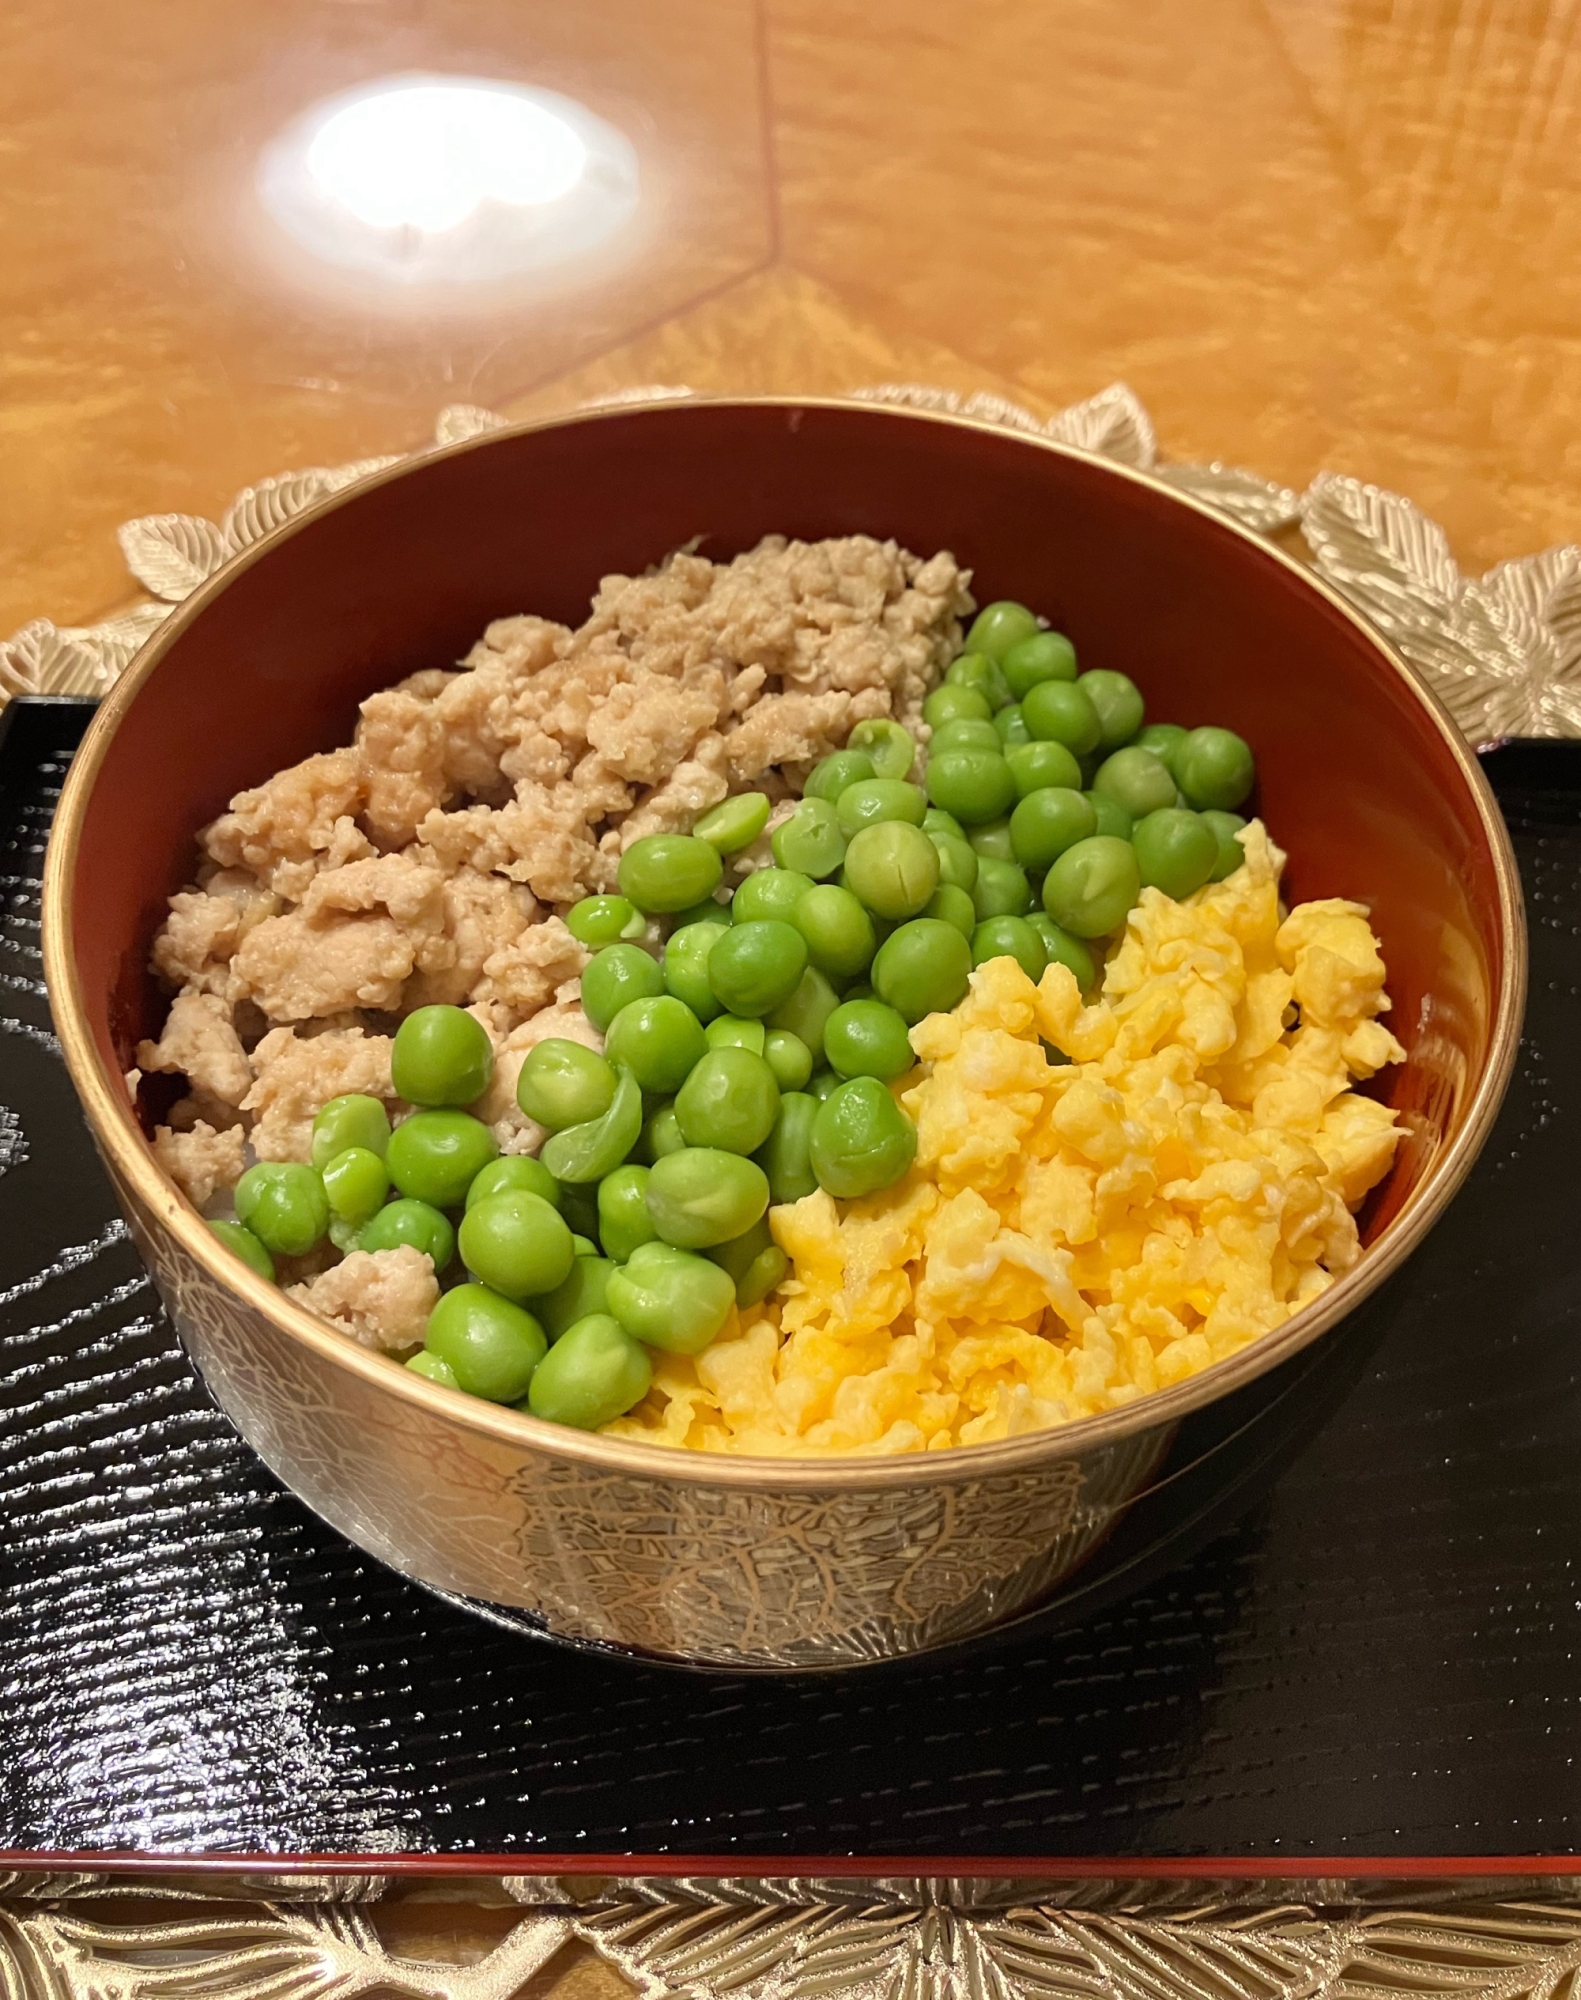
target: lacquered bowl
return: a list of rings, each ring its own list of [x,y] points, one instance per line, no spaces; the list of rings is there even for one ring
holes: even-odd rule
[[[105,701],[70,771],[48,856],[44,901],[47,978],[66,1059],[137,1241],[196,1365],[245,1438],[306,1504],[367,1551],[427,1585],[532,1614],[557,1635],[728,1668],[828,1668],[915,1652],[981,1631],[1046,1595],[1098,1545],[1158,1466],[1181,1416],[1249,1383],[1331,1329],[1409,1256],[1466,1176],[1503,1096],[1517,1047],[1525,952],[1518,881],[1505,829],[1475,760],[1422,682],[1343,602],[1275,548],[1153,479],[1037,438],[972,422],[853,403],[676,402],[515,427],[402,464],[333,498],[234,560],[174,614]],[[947,547],[976,572],[978,596],[1025,598],[1073,636],[1084,664],[1130,672],[1156,716],[1220,721],[1256,746],[1261,807],[1290,858],[1289,899],[1344,896],[1368,903],[1387,958],[1393,1027],[1410,1055],[1385,1084],[1407,1127],[1395,1166],[1362,1217],[1367,1255],[1318,1302],[1229,1361],[1120,1411],[1018,1439],[918,1457],[804,1462],[715,1458],[576,1433],[447,1391],[350,1342],[231,1260],[156,1165],[122,1082],[140,1036],[156,1034],[164,1003],[146,968],[166,899],[192,876],[195,832],[237,792],[310,753],[350,739],[359,699],[419,668],[453,664],[493,617],[528,610],[577,625],[601,576],[639,571],[684,542],[727,557],[773,531],[809,538],[861,531],[928,553]]]

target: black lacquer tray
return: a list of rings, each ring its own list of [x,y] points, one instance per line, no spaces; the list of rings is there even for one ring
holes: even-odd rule
[[[50,815],[87,703],[17,701],[0,725],[0,1509],[0,1845],[15,1861],[119,1849],[148,1855],[442,1857],[537,1869],[547,1856],[726,1857],[765,1873],[792,1857],[1043,1858],[1225,1857],[1245,1863],[1570,1855],[1581,1848],[1581,1264],[1574,1135],[1581,1108],[1581,744],[1510,743],[1487,760],[1519,849],[1532,926],[1532,996],[1519,1070],[1498,1128],[1466,1189],[1422,1252],[1339,1336],[1185,1427],[1164,1484],[1053,1604],[972,1646],[879,1670],[802,1680],[705,1678],[562,1649],[439,1600],[361,1556],[286,1494],[242,1444],[192,1373],[121,1225],[53,1044],[39,966],[37,884]]]

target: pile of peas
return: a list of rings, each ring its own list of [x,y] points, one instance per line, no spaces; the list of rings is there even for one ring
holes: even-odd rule
[[[442,1293],[410,1368],[434,1381],[568,1425],[594,1429],[635,1406],[652,1382],[651,1350],[694,1355],[781,1281],[788,1261],[769,1235],[767,1209],[822,1189],[845,1200],[889,1187],[912,1165],[917,1134],[888,1086],[913,1065],[909,1026],[962,1000],[974,965],[1009,955],[1035,980],[1056,961],[1090,991],[1100,969],[1090,944],[1119,928],[1147,885],[1178,899],[1240,866],[1239,816],[1255,777],[1249,747],[1229,730],[1145,723],[1142,695],[1123,673],[1078,670],[1073,646],[1018,603],[995,602],[977,616],[963,652],[923,707],[932,734],[923,785],[911,781],[918,746],[896,721],[867,720],[810,774],[802,801],[772,835],[773,860],[721,901],[724,860],[760,838],[772,813],[766,794],[738,794],[703,815],[690,835],[649,835],[624,853],[617,894],[584,898],[565,921],[594,955],[582,976],[583,1011],[606,1038],[603,1056],[566,1038],[538,1042],[518,1074],[518,1106],[549,1133],[540,1157],[499,1157],[491,1129],[466,1111],[491,1081],[492,1045],[477,1020],[455,1006],[422,1007],[401,1023],[392,1048],[393,1088],[418,1109],[393,1131],[378,1099],[337,1097],[315,1118],[311,1164],[259,1163],[235,1187],[236,1221],[210,1225],[256,1272],[274,1278],[273,1256],[301,1256],[327,1236],[343,1251],[416,1247],[444,1278],[458,1255],[469,1276]],[[669,926],[661,957],[637,943],[656,916]]]

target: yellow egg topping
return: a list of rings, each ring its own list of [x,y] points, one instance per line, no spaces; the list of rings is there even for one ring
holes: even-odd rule
[[[1146,889],[1108,961],[1100,998],[1085,1007],[1071,972],[1054,964],[1036,986],[1012,958],[991,959],[973,973],[968,998],[911,1031],[919,1066],[892,1086],[919,1129],[918,1159],[906,1178],[879,1194],[840,1204],[823,1191],[770,1212],[774,1235],[793,1263],[779,1291],[695,1358],[661,1356],[650,1394],[606,1433],[711,1451],[786,1456],[920,1451],[996,1439],[1110,1410],[1225,1359],[1317,1298],[1361,1253],[1353,1212],[1388,1169],[1400,1134],[1392,1110],[1351,1088],[1405,1053],[1377,1017],[1388,1009],[1384,964],[1363,907],[1338,899],[1304,904],[1282,918],[1277,892],[1284,859],[1256,821],[1241,834],[1245,865],[1181,903]]]

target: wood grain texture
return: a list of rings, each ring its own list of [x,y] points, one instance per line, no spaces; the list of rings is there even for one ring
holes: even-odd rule
[[[239,485],[277,470],[413,445],[447,400],[534,412],[656,378],[718,389],[837,390],[865,380],[908,378],[996,391],[1048,410],[1125,378],[1148,403],[1171,455],[1233,459],[1298,485],[1323,466],[1404,490],[1447,526],[1468,569],[1575,534],[1581,458],[1581,0],[1052,0],[874,0],[855,10],[824,0],[589,0],[574,9],[460,0],[440,11],[397,0],[290,0],[252,11],[165,0],[155,9],[19,0],[0,83],[0,632],[36,614],[83,621],[123,594],[114,525],[145,510],[216,511]],[[534,81],[573,93],[630,135],[641,158],[645,202],[631,236],[586,267],[513,289],[392,304],[366,287],[333,287],[272,244],[251,192],[258,151],[302,106],[347,85],[415,68]]]

